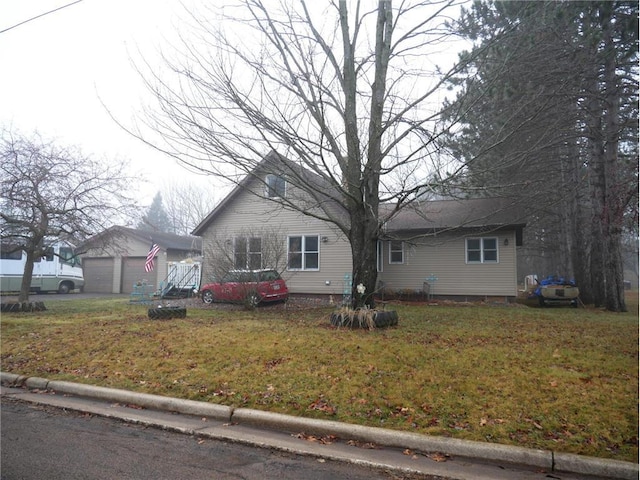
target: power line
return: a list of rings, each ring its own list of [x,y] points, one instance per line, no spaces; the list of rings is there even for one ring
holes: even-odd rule
[[[79,3],[84,0],[77,0],[75,1],[57,8],[52,10],[30,18],[0,31],[0,34],[32,21],[39,18],[63,9],[73,5]]]

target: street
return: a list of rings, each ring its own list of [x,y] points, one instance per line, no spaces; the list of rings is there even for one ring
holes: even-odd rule
[[[1,412],[1,480],[135,479],[139,480],[150,479],[242,479],[246,480],[281,479],[329,480],[338,479],[363,480],[415,479],[427,477],[403,476],[373,470],[366,467],[296,455],[182,434],[126,423],[121,421],[3,398]]]

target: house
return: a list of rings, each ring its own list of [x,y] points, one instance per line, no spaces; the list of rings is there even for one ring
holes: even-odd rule
[[[169,262],[178,262],[199,257],[202,253],[201,238],[115,226],[91,238],[82,245],[82,258],[85,283],[84,291],[96,293],[131,293],[136,282],[144,282],[156,288],[166,279]],[[149,272],[145,271],[146,258],[152,244],[157,244],[160,248],[157,254],[153,270]]]
[[[345,213],[332,197],[330,187],[304,204],[303,194],[287,181],[287,174],[271,174],[269,167],[278,156],[271,155],[240,183],[195,229],[192,234],[202,236],[204,256],[203,283],[217,276],[216,266],[226,262],[225,268],[278,268],[286,280],[291,293],[340,296],[350,291],[352,262],[350,245],[345,235],[329,219]],[[485,199],[424,201],[394,215],[384,226],[384,234],[378,243],[378,281],[380,288],[394,292],[422,292],[428,282],[431,294],[458,298],[497,297],[517,297],[516,247],[521,244],[523,224],[515,211],[505,199]],[[288,202],[304,206],[309,216],[288,206]],[[381,212],[391,207],[380,205]],[[322,181],[310,174],[314,182]]]

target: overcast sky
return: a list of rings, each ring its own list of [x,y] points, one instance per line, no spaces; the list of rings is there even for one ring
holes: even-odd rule
[[[172,40],[180,28],[184,35],[184,4],[191,10],[202,4],[217,5],[209,0],[84,0],[13,28],[17,24],[71,3],[75,0],[0,0],[0,64],[2,68],[0,79],[0,126],[29,135],[36,130],[46,139],[55,140],[64,145],[77,145],[87,154],[109,159],[125,158],[130,160],[133,172],[145,172],[138,177],[147,179],[149,183],[131,186],[140,192],[141,203],[148,205],[157,191],[176,179],[210,185],[215,179],[205,180],[179,166],[175,160],[156,151],[127,134],[110,118],[107,108],[124,124],[131,125],[134,117],[140,117],[140,106],[151,100],[132,63],[132,58],[139,59],[141,54],[151,66],[163,67],[158,59],[160,50],[172,53]],[[217,187],[216,192],[226,192]]]
[[[0,64],[2,68],[0,79],[0,127],[10,128],[28,135],[37,130],[46,139],[58,140],[62,145],[79,145],[84,153],[107,158],[129,158],[134,171],[144,171],[150,183],[140,186],[141,199],[148,204],[156,192],[173,179],[180,178],[202,182],[167,157],[142,144],[121,130],[109,116],[102,102],[126,123],[136,114],[146,93],[130,61],[139,51],[152,60],[175,30],[174,25],[183,11],[182,2],[175,0],[83,0],[78,3],[0,33]],[[74,0],[1,0],[0,5],[0,32],[35,16],[68,4]]]

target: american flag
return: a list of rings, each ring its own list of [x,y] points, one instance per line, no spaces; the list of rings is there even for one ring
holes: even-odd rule
[[[145,272],[149,273],[149,272],[153,271],[155,263],[155,257],[158,253],[160,249],[160,248],[157,244],[153,243],[147,255],[145,265]]]

